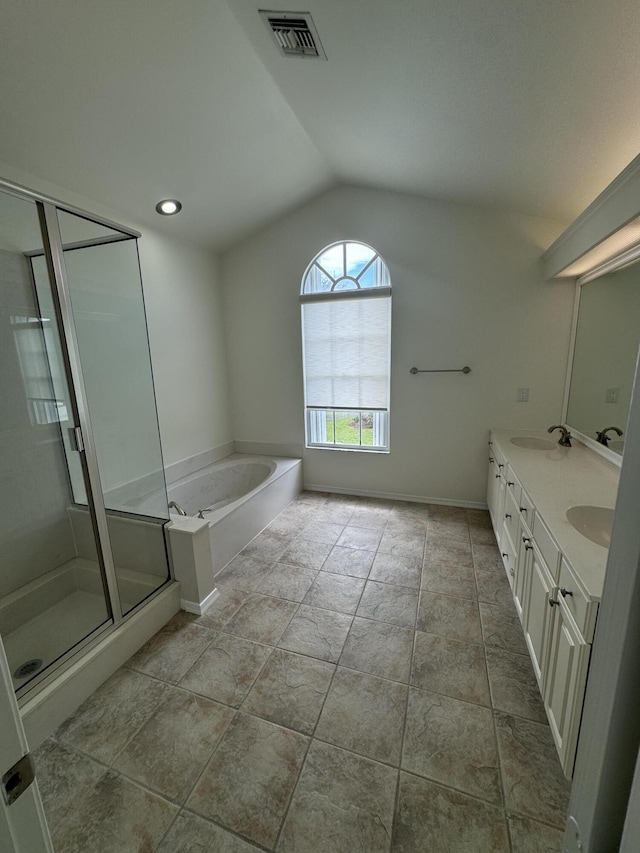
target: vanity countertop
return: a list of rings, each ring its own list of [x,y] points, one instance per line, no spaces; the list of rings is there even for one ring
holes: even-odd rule
[[[557,444],[557,432],[550,437],[546,430],[492,430],[492,438],[500,447],[562,552],[590,598],[600,600],[602,593],[608,552],[606,548],[592,542],[573,528],[566,518],[566,510],[575,505],[592,505],[615,508],[620,470],[575,439],[572,447],[566,448]],[[554,440],[554,450],[525,449],[511,443],[511,437],[528,436]]]

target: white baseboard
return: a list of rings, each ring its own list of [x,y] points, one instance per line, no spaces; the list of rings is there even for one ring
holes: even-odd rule
[[[181,599],[181,610],[198,615],[202,615],[214,602],[219,596],[219,591],[216,587],[202,602],[195,602]]]
[[[326,485],[319,485],[304,483],[304,489],[308,491],[312,491],[378,498],[387,500],[391,500],[459,507],[463,508],[487,510],[488,508],[486,502],[480,502],[411,495],[356,489],[351,489],[339,487],[333,487]]]

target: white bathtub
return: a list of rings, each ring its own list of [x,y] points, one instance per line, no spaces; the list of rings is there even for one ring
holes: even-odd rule
[[[302,491],[302,461],[297,459],[234,454],[226,459],[198,471],[171,484],[168,489],[169,500],[177,503],[191,516],[196,516],[200,510],[208,510],[202,514],[209,523],[213,575],[217,573],[291,502]],[[177,516],[172,508],[172,519]]]

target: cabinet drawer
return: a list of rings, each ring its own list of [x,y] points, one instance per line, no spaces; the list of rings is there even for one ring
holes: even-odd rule
[[[489,449],[489,456],[493,458],[498,466],[500,471],[504,473],[506,469],[507,462],[503,452],[500,447],[497,443],[493,442]]]
[[[559,568],[560,554],[558,547],[552,538],[539,514],[536,511],[533,532],[534,540],[543,557],[551,574],[557,581]]]
[[[598,602],[588,599],[579,585],[570,567],[563,558],[561,562],[559,578],[560,591],[558,595],[563,597],[564,603],[574,620],[585,641],[591,643],[594,636]],[[563,596],[562,589],[566,592]]]

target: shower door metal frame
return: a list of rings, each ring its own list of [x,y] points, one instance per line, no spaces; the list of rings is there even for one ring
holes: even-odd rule
[[[21,705],[73,664],[80,653],[84,653],[97,644],[164,590],[167,584],[174,580],[171,556],[167,549],[168,577],[158,588],[123,615],[108,527],[107,515],[83,376],[78,343],[72,311],[58,212],[70,213],[90,222],[107,227],[123,235],[122,239],[141,238],[140,232],[53,198],[0,178],[0,190],[21,199],[35,202],[42,234],[44,251],[57,323],[74,424],[80,431],[82,446],[79,453],[87,488],[87,499],[105,591],[105,602],[110,614],[107,624],[103,623],[58,658],[55,666],[46,669],[15,693]],[[118,237],[100,238],[100,243],[117,241]]]
[[[96,451],[87,403],[87,398],[71,304],[62,240],[56,206],[49,202],[38,202],[37,204],[44,241],[45,256],[52,286],[52,295],[60,332],[63,342],[62,352],[71,392],[75,429],[79,428],[82,446],[78,448],[88,482],[87,499],[94,528],[98,557],[101,562],[108,594],[106,598],[110,607],[114,625],[120,624],[123,617],[118,588]]]

